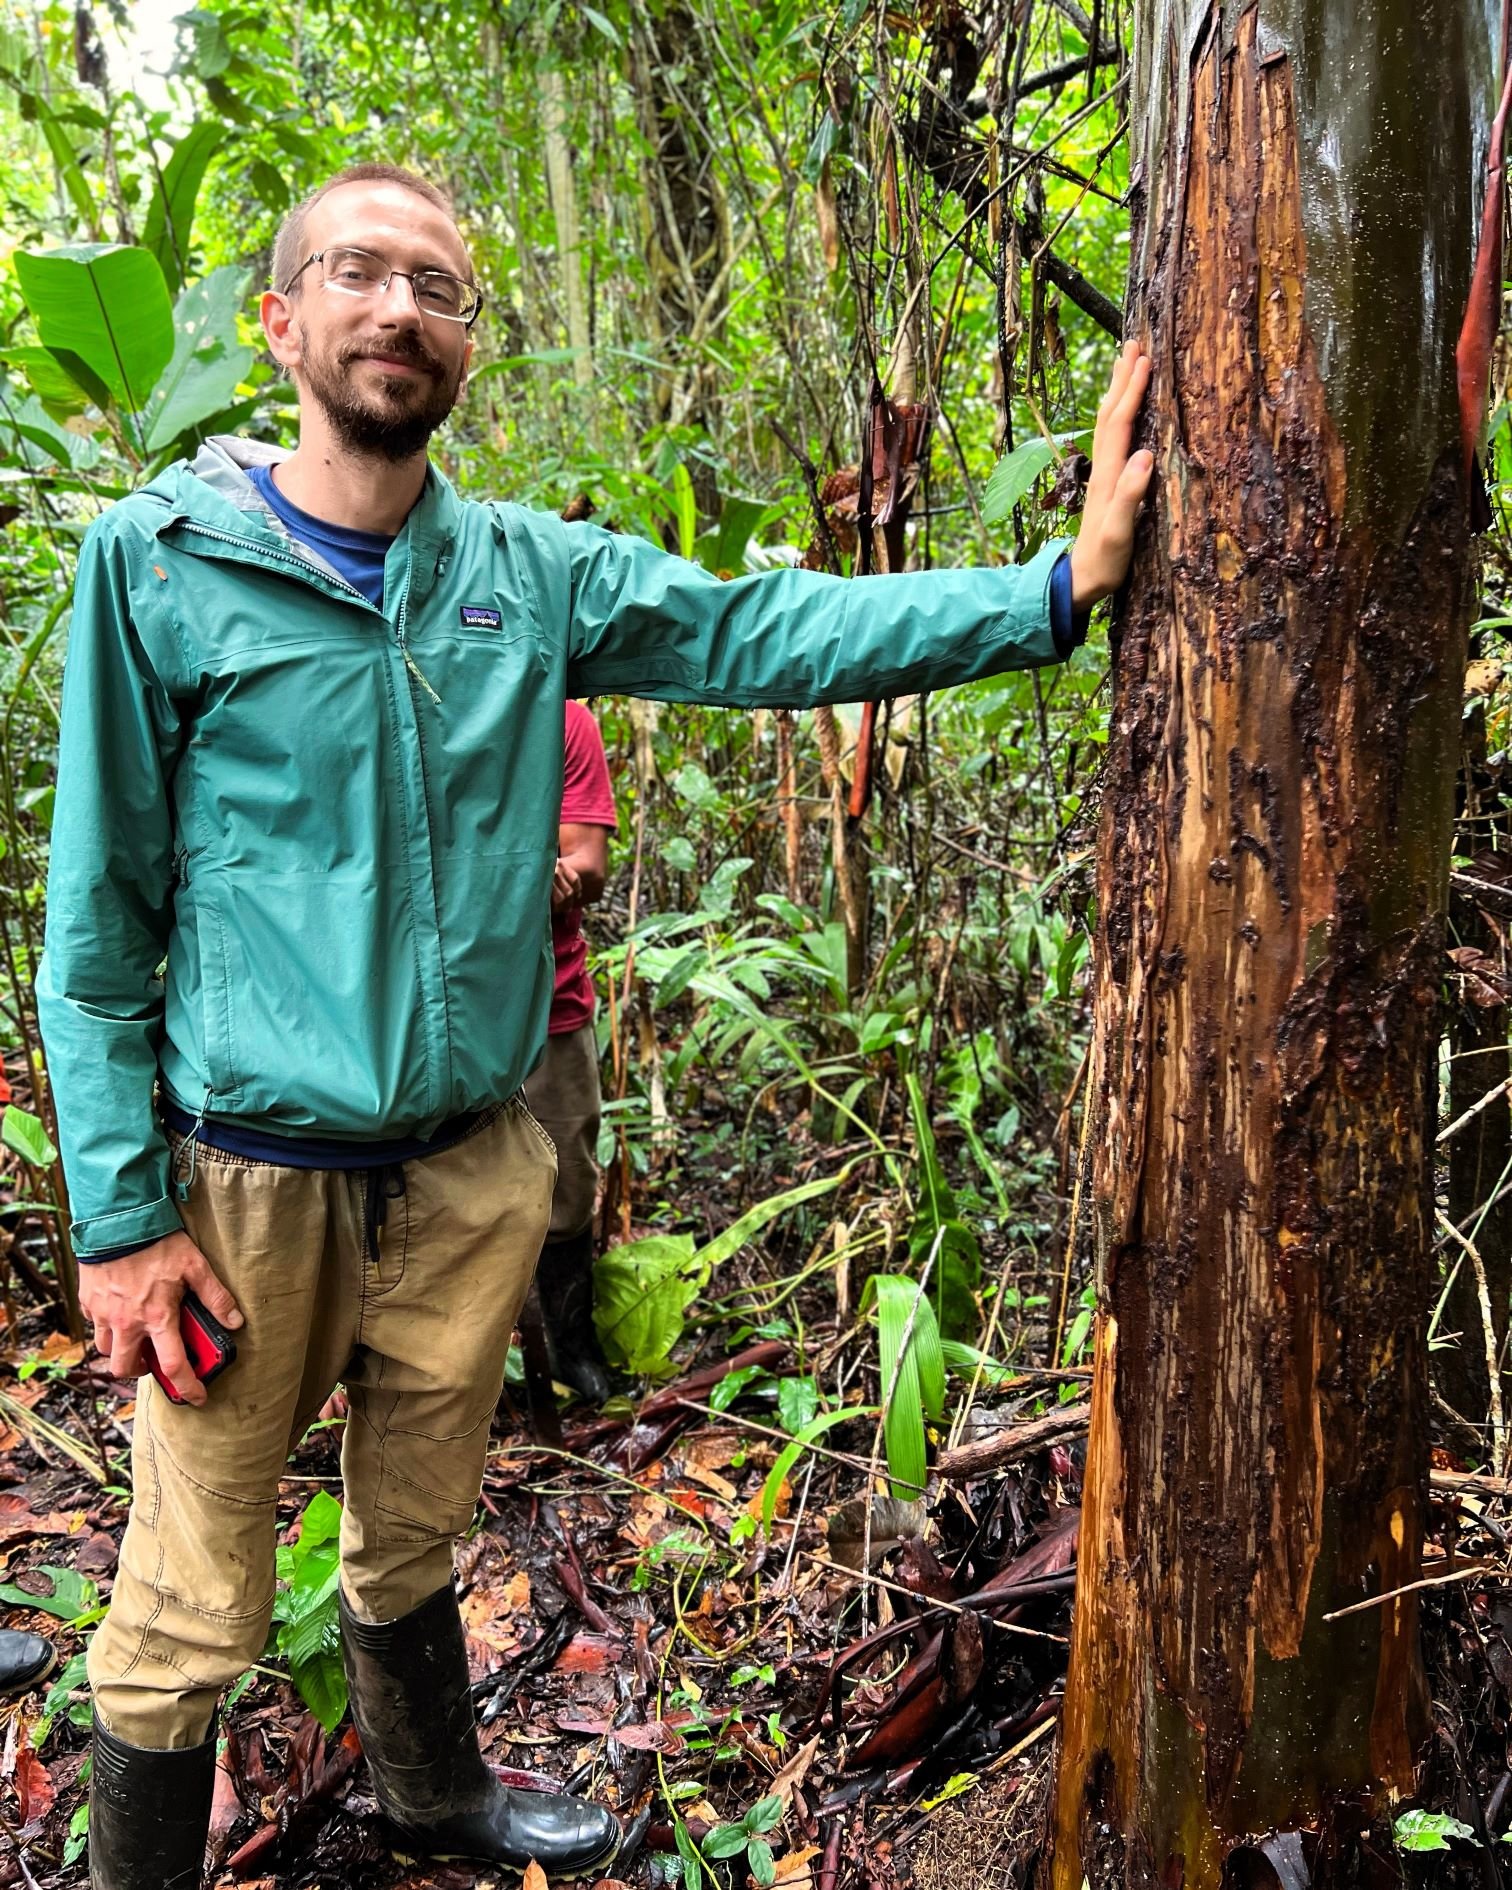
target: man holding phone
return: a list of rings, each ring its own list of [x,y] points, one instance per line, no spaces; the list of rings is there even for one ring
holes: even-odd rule
[[[90,1649],[96,1716],[89,1847],[95,1890],[183,1890],[198,1883],[212,1792],[217,1698],[262,1652],[273,1602],[275,1502],[287,1453],[337,1382],[347,1387],[341,1604],[351,1703],[380,1803],[416,1849],[568,1877],[603,1871],[620,1841],[615,1815],[584,1800],[504,1791],[475,1743],[464,1640],[451,1581],[453,1540],[472,1520],[512,1327],[548,1226],[556,1157],[520,1095],[544,1039],[554,976],[547,922],[561,802],[565,698],[616,692],[729,705],[797,706],[917,691],[1066,657],[1091,604],[1122,582],[1152,459],[1129,449],[1149,363],[1126,350],[1099,418],[1092,481],[1075,547],[1048,546],[1022,568],[939,571],[848,581],[791,570],[725,583],[645,543],[508,505],[461,500],[427,461],[426,445],[464,390],[480,299],[467,250],[443,194],[410,173],[369,165],[338,175],[288,215],[261,310],[268,345],[299,393],[298,448],[216,439],[98,520],[82,552],[67,662],[40,1008],[70,1190],[83,1305],[117,1373],[139,1373],[149,1346],[186,1402],[176,1406],[144,1379],[133,1442],[134,1499],[109,1613]],[[185,1360],[178,1316],[187,1289],[230,1331],[239,1357],[207,1393]]]

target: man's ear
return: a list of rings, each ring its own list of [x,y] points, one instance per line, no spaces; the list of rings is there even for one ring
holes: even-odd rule
[[[474,347],[473,336],[469,333],[465,346],[462,372],[457,391],[457,400],[459,404],[467,392],[471,361],[473,357]]]
[[[276,360],[287,372],[295,369],[302,364],[302,352],[290,297],[270,289],[262,295],[260,302],[260,318],[270,351]]]

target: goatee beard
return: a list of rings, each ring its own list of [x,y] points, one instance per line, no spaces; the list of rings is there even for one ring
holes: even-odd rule
[[[308,334],[302,334],[305,379],[343,448],[357,456],[376,456],[396,465],[421,452],[454,407],[460,387],[461,368],[451,377],[417,337],[398,337],[381,345],[383,354],[411,362],[430,376],[429,386],[406,378],[393,382],[393,394],[364,395],[354,384],[351,371],[355,363],[375,353],[373,344],[350,344],[330,358],[309,346]]]

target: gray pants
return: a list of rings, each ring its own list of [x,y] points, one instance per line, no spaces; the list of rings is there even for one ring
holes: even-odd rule
[[[525,1086],[530,1109],[557,1147],[558,1171],[547,1238],[551,1241],[570,1239],[585,1232],[592,1223],[598,1179],[596,1153],[601,1107],[600,1077],[595,1031],[591,1022],[574,1031],[548,1037],[545,1055]]]

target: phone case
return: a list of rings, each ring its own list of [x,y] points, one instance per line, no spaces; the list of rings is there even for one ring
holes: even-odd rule
[[[197,1379],[204,1383],[210,1382],[236,1360],[236,1345],[230,1334],[191,1291],[185,1291],[180,1312],[180,1331],[191,1367]],[[163,1371],[149,1345],[149,1365],[152,1375],[171,1402],[178,1404],[185,1402]]]

